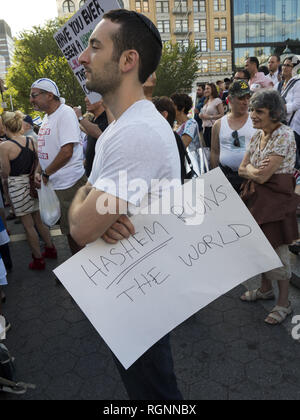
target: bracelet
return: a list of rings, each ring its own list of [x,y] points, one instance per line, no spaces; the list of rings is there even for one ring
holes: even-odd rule
[[[42,177],[44,177],[48,179],[49,179],[50,175],[46,174],[46,172],[44,171],[42,171]]]

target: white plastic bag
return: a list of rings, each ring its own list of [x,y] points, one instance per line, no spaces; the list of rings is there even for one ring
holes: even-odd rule
[[[61,213],[60,204],[56,194],[51,185],[49,181],[47,185],[41,182],[41,189],[38,190],[39,202],[39,206],[40,210],[41,218],[45,225],[50,227],[55,225],[61,217]]]

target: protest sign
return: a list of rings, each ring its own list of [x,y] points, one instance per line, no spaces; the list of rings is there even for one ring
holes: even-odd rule
[[[75,76],[85,93],[89,98],[90,102],[94,103],[100,100],[101,96],[97,93],[89,91],[86,86],[85,68],[80,64],[78,59],[80,55],[88,46],[90,36],[94,30],[96,26],[101,20],[105,12],[114,9],[120,8],[119,0],[87,0],[80,10],[73,16],[67,22],[54,36],[54,38],[60,49],[67,60]]]
[[[107,245],[101,239],[88,246],[54,271],[57,276],[122,364],[127,369],[146,351],[161,338],[185,320],[216,299],[241,283],[258,274],[282,266],[281,262],[259,227],[238,195],[218,168],[204,175],[195,182],[205,181],[204,194],[199,194],[197,212],[204,216],[202,225],[185,224],[185,209],[172,206],[170,215],[136,215],[132,220],[136,230],[135,235],[114,245]]]

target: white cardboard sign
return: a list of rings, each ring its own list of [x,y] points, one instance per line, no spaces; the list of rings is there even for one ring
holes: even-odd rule
[[[67,22],[54,36],[54,38],[58,46],[67,60],[75,76],[91,103],[98,102],[102,97],[97,93],[89,91],[86,86],[86,80],[84,67],[79,63],[78,59],[81,53],[87,48],[90,36],[94,30],[96,26],[101,20],[104,14],[110,10],[120,8],[119,0],[87,0],[80,10],[73,16]]]
[[[204,215],[204,222],[199,226],[187,225],[179,208],[168,216],[139,215],[132,218],[137,233],[127,240],[123,240],[116,245],[107,245],[101,239],[90,245],[59,267],[54,272],[125,368],[129,368],[138,358],[160,339],[199,310],[251,277],[278,267],[282,265],[279,258],[244,204],[227,180],[220,169],[216,169],[203,176],[205,183],[205,195],[197,198],[204,204],[198,211]]]

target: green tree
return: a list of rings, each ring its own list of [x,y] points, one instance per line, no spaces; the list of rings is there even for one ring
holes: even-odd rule
[[[156,73],[157,75],[157,84],[153,94],[156,96],[169,96],[175,92],[190,93],[194,82],[197,78],[199,53],[198,48],[190,43],[188,47],[184,49],[178,44],[165,43],[164,46],[161,61]]]
[[[6,80],[7,90],[4,95],[7,102],[9,102],[9,96],[12,96],[15,109],[19,109],[26,113],[33,113],[29,100],[29,94],[32,83],[39,78],[45,77],[54,80],[57,84],[63,97],[65,97],[67,103],[74,106],[79,105],[84,105],[84,94],[72,71],[57,45],[53,36],[61,27],[66,21],[66,19],[57,18],[49,21],[43,26],[35,26],[32,30],[22,32],[19,36],[15,43],[15,52],[12,66],[9,68]]]

